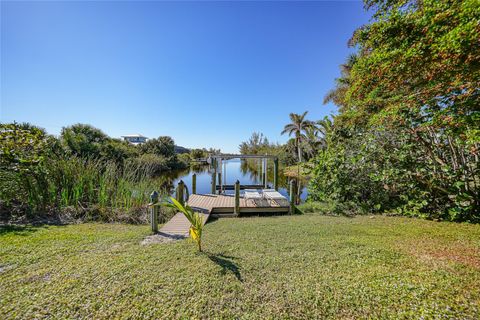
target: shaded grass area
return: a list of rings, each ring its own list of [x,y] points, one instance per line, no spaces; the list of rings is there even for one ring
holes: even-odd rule
[[[61,226],[1,228],[0,237],[0,318],[151,318],[412,318],[444,316],[455,318],[478,318],[480,314],[480,225],[444,223],[393,217],[357,217],[353,218],[304,215],[257,218],[220,219],[208,224],[204,232],[205,254],[195,253],[193,244],[186,240],[166,244],[140,245],[141,240],[149,233],[149,227],[117,224],[86,224]]]

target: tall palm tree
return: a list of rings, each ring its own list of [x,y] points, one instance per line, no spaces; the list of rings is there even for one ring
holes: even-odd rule
[[[297,148],[298,154],[298,161],[302,163],[302,156],[301,143],[306,138],[304,133],[307,128],[315,126],[314,122],[306,119],[305,118],[308,112],[309,111],[305,111],[302,115],[291,113],[289,115],[291,122],[285,126],[281,134],[288,133],[290,137],[293,134],[295,137],[295,143]]]

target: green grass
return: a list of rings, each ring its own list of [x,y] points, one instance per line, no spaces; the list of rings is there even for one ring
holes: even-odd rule
[[[304,215],[278,217],[222,219],[207,224],[204,233],[205,254],[196,254],[194,244],[188,241],[141,246],[140,242],[149,232],[149,226],[113,224],[90,224],[28,228],[0,228],[0,318],[141,318],[393,318],[479,318],[480,311],[480,225],[441,223],[407,218],[385,217],[359,217],[353,218]]]

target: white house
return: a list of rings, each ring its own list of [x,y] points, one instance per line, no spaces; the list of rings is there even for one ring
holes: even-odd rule
[[[133,134],[131,135],[125,135],[121,136],[124,140],[133,144],[136,145],[145,143],[148,139],[148,138],[142,135],[138,134]]]

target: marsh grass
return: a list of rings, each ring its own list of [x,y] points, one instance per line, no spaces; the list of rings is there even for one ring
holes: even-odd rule
[[[107,162],[99,160],[86,160],[79,158],[73,157],[68,159],[53,159],[44,166],[26,174],[1,171],[0,175],[7,192],[2,192],[2,207],[6,210],[22,212],[27,212],[31,215],[40,213],[47,214],[69,212],[73,217],[87,220],[145,222],[145,207],[149,200],[149,196],[153,189],[167,195],[172,187],[167,179],[162,177],[152,178],[155,166],[144,163],[140,166],[126,164],[122,167],[114,162]]]

